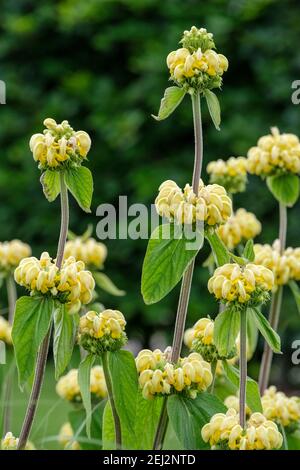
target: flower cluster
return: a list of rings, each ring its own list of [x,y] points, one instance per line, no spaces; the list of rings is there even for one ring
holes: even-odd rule
[[[293,134],[280,134],[278,129],[274,127],[275,128],[271,128],[271,134],[261,137],[258,141],[257,146],[251,148],[248,152],[247,166],[249,174],[250,173],[263,176],[286,173],[300,174],[300,143],[298,137]]]
[[[35,161],[39,162],[39,168],[43,170],[48,168],[53,170],[63,168],[70,164],[75,165],[81,165],[82,161],[86,158],[91,146],[91,140],[88,134],[84,131],[75,131],[65,119],[61,124],[57,124],[55,120],[48,117],[43,123],[45,127],[43,133],[34,134],[31,138],[29,145]]]
[[[277,289],[277,286],[284,285],[288,283],[290,279],[290,269],[289,264],[285,255],[280,254],[279,244],[275,242],[273,246],[266,244],[263,245],[259,244],[255,244],[254,247],[255,258],[254,262],[259,265],[263,265],[264,266],[273,272],[274,278],[274,288]]]
[[[210,183],[215,183],[220,185],[224,187],[226,191],[233,194],[245,191],[246,186],[247,182],[247,159],[244,157],[231,157],[226,161],[219,159],[216,161],[211,161],[207,166],[207,172],[210,176]]]
[[[31,250],[30,246],[18,240],[13,240],[8,242],[0,242],[0,271],[5,272],[10,272],[14,270],[19,264],[22,259],[27,257],[31,255]]]
[[[1,450],[17,450],[17,447],[19,442],[19,438],[17,438],[11,433],[13,432],[7,432],[5,436],[1,442]],[[35,450],[35,448],[33,444],[29,441],[27,441],[25,448],[25,450]]]
[[[286,258],[286,260],[290,270],[290,279],[297,280],[295,281],[300,281],[300,248],[293,248],[289,247],[284,251],[284,255]]]
[[[229,249],[233,249],[242,242],[255,238],[261,231],[261,224],[253,213],[249,212],[242,208],[239,208],[228,220],[225,224],[218,227],[218,233],[223,242]]]
[[[78,379],[78,369],[71,369],[67,374],[61,377],[57,383],[56,387],[56,391],[58,395],[62,398],[72,402],[81,403],[82,399],[79,386]],[[107,390],[103,370],[101,366],[95,366],[91,368],[90,379],[90,391],[94,399],[101,399],[107,397]]]
[[[224,224],[232,214],[232,203],[230,198],[223,187],[215,184],[205,186],[202,180],[200,180],[198,195],[194,193],[192,188],[188,183],[183,190],[172,180],[166,180],[159,188],[159,193],[155,201],[157,211],[160,215],[178,223],[191,224],[197,221],[202,222],[210,226]]]
[[[58,438],[60,445],[65,448],[63,449],[72,450],[80,450],[80,444],[72,438],[75,436],[71,425],[69,422],[65,422],[67,423],[63,424],[60,430]]]
[[[101,354],[106,351],[112,351],[120,349],[127,342],[127,337],[125,331],[126,322],[123,314],[117,310],[107,309],[99,313],[95,311],[90,311],[81,317],[79,325],[79,342],[82,347],[93,354]]]
[[[295,430],[295,428],[299,428],[300,422],[300,398],[295,396],[291,397],[287,397],[283,392],[278,392],[275,386],[270,386],[264,393],[262,397],[262,401],[263,413],[266,418],[281,424],[282,426],[291,428],[289,430]]]
[[[264,415],[260,413],[253,413],[247,421],[245,430],[239,425],[239,416],[235,409],[230,408],[226,414],[220,413],[213,416],[210,421],[202,428],[201,433],[203,440],[209,443],[212,449],[248,450],[273,450],[278,449],[282,446],[283,438],[275,423],[266,419]]]
[[[163,352],[158,349],[153,351],[149,350],[141,350],[136,359],[136,364],[139,375],[139,384],[142,390],[143,398],[150,399],[158,395],[169,395],[173,393],[183,392],[194,399],[199,391],[207,390],[212,381],[212,376],[210,364],[203,360],[199,353],[191,353],[187,358],[180,358],[177,364],[172,364],[169,360],[167,352]]]
[[[65,260],[60,270],[47,252],[43,252],[40,259],[33,257],[23,259],[14,274],[15,280],[19,285],[23,286],[31,292],[31,295],[38,293],[51,296],[62,303],[66,303],[69,313],[73,313],[78,311],[82,304],[88,304],[92,300],[95,283],[91,273],[85,269],[85,264],[81,261],[77,261],[72,256]]]
[[[65,258],[72,256],[78,261],[82,261],[90,268],[100,268],[102,267],[107,256],[107,248],[103,243],[99,242],[92,238],[85,240],[79,237],[75,238],[77,239],[67,241],[64,254]]]
[[[229,395],[224,401],[225,406],[229,409],[234,409],[238,414],[239,410],[239,397],[236,395]],[[250,416],[252,412],[247,403],[245,409],[247,417],[251,417]]]
[[[268,291],[272,290],[274,283],[274,277],[272,272],[266,267],[250,263],[244,266],[241,266],[236,263],[228,263],[216,269],[213,276],[209,279],[208,286],[209,292],[214,294],[217,299],[227,303],[227,302],[231,303],[235,302],[244,304],[248,303],[253,305],[263,303],[269,296]]]
[[[183,47],[171,52],[167,58],[167,65],[169,69],[171,78],[175,82],[189,91],[191,89],[196,89],[202,92],[206,89],[212,89],[221,86],[223,73],[228,70],[228,61],[225,56],[214,51],[215,46],[212,34],[207,32],[205,28],[197,29],[194,25],[190,31],[185,31],[181,42]]]
[[[12,341],[11,332],[12,328],[9,323],[6,319],[0,316],[0,341],[2,341],[9,345],[13,344],[12,343]]]

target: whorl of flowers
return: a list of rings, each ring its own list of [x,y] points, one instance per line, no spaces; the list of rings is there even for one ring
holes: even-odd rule
[[[80,237],[75,238],[77,239],[67,241],[64,254],[65,258],[72,256],[78,261],[82,261],[90,268],[100,268],[102,267],[107,256],[107,250],[106,246],[102,243],[97,241],[93,238],[89,238],[86,240],[84,240]]]
[[[0,341],[2,341],[9,345],[13,344],[12,343],[12,341],[11,332],[12,328],[8,321],[4,318],[1,315],[0,317]]]
[[[295,396],[288,397],[282,392],[277,391],[276,386],[270,386],[264,393],[261,400],[262,401],[263,413],[266,418],[281,424],[282,426],[287,427],[292,431],[300,427],[300,398]]]
[[[59,396],[64,399],[68,401],[77,403],[81,403],[82,401],[78,380],[78,369],[71,369],[67,374],[61,377],[57,383],[56,387],[56,391]],[[107,397],[107,391],[104,374],[103,370],[101,366],[95,366],[91,368],[90,377],[90,391],[94,399],[101,399]]]
[[[224,401],[225,406],[229,409],[234,409],[238,414],[239,410],[239,397],[236,395],[231,395],[227,397],[226,398]],[[249,418],[252,412],[248,405],[246,403],[246,414]]]
[[[284,251],[284,255],[286,258],[286,260],[290,270],[290,278],[297,281],[300,281],[300,248],[293,248],[289,247]]]
[[[223,54],[219,54],[213,50],[215,46],[212,33],[208,33],[206,29],[202,28],[199,29],[193,26],[190,31],[185,31],[180,42],[182,47],[169,53],[166,60],[170,73],[170,77],[174,82],[188,91],[195,89],[202,92],[207,89],[219,88],[222,83],[222,75],[228,68],[228,60]]]
[[[215,183],[220,185],[224,187],[226,191],[233,194],[246,191],[245,190],[247,182],[247,159],[244,157],[230,157],[227,161],[219,159],[215,161],[211,161],[207,166],[207,172],[210,176],[210,183]]]
[[[81,261],[77,261],[72,256],[64,260],[61,270],[56,266],[55,262],[47,252],[43,252],[40,259],[33,257],[23,259],[16,270],[14,276],[17,283],[27,289],[31,295],[40,294],[47,295],[52,297],[67,305],[68,312],[73,313],[78,311],[82,304],[88,304],[92,300],[95,283],[91,273],[85,269],[85,264]]]
[[[282,446],[283,438],[276,425],[273,421],[267,420],[263,414],[259,413],[253,413],[247,421],[245,430],[239,425],[239,415],[235,409],[230,408],[226,414],[220,413],[214,415],[209,422],[202,428],[201,433],[203,440],[209,443],[212,449],[248,450],[273,450],[278,449]]]
[[[50,118],[46,118],[43,123],[45,127],[43,133],[34,134],[31,138],[29,144],[31,152],[32,150],[34,160],[39,163],[39,168],[43,170],[48,169],[57,170],[65,167],[71,164],[78,166],[86,158],[91,146],[91,140],[88,134],[84,131],[75,131],[65,119],[61,124],[57,124],[55,120]]]
[[[159,188],[159,193],[155,201],[157,212],[162,216],[181,224],[191,224],[195,222],[203,222],[209,226],[213,226],[225,223],[232,214],[232,203],[230,198],[223,187],[216,184],[210,184],[205,186],[202,180],[200,180],[198,195],[194,193],[192,188],[188,183],[183,190],[172,180],[166,180]]]
[[[241,266],[236,263],[228,263],[216,269],[213,276],[208,280],[208,288],[209,292],[214,294],[217,299],[227,303],[238,303],[256,305],[265,301],[269,296],[268,291],[272,290],[274,283],[274,274],[266,267],[250,263],[243,266]]]
[[[17,438],[11,433],[13,432],[7,432],[4,438],[2,439],[1,444],[1,450],[17,450],[17,447],[19,442],[19,438]],[[29,441],[27,441],[25,448],[25,450],[35,450],[35,448],[33,444]]]
[[[274,276],[274,285],[276,289],[280,285],[284,285],[288,283],[290,279],[290,269],[289,264],[285,255],[280,254],[279,244],[276,241],[272,246],[268,244],[260,245],[262,244],[254,244],[255,261],[254,259],[255,264],[262,265],[266,267],[273,272]]]
[[[234,248],[241,243],[254,238],[261,232],[261,224],[253,213],[249,212],[242,208],[240,208],[229,218],[225,224],[218,227],[218,233],[220,237],[226,246],[230,249]]]
[[[0,242],[0,272],[10,272],[14,270],[19,264],[22,259],[27,257],[31,255],[31,250],[30,246],[24,243],[19,240],[15,239],[15,240],[3,242]]]
[[[80,444],[76,441],[73,440],[74,434],[74,432],[70,423],[66,421],[62,426],[59,432],[58,440],[60,444],[64,449],[71,450],[80,450]]]
[[[176,364],[172,364],[169,360],[168,354],[157,349],[153,351],[149,350],[141,350],[136,359],[136,364],[139,375],[139,383],[144,399],[150,399],[155,396],[168,395],[174,393],[181,392],[186,394],[192,398],[195,398],[198,392],[206,390],[212,382],[212,376],[210,364],[202,359],[199,353],[191,353],[187,358],[180,358]]]
[[[92,354],[101,354],[106,351],[114,351],[120,349],[127,341],[127,337],[125,331],[126,322],[123,314],[117,310],[107,309],[99,313],[95,311],[90,311],[80,318],[78,339],[81,346]]]
[[[251,148],[248,152],[247,164],[248,172],[254,174],[262,176],[267,176],[277,174],[287,173],[300,174],[300,145],[299,138],[295,135],[286,133],[280,134],[278,128],[274,127],[271,130],[271,134],[261,137],[258,141],[257,146]]]

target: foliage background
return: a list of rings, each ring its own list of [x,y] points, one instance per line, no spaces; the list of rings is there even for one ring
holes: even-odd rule
[[[119,195],[128,195],[129,203],[143,202],[149,205],[153,202],[159,185],[164,179],[173,179],[182,185],[191,179],[193,155],[193,141],[191,108],[188,97],[168,121],[157,123],[149,115],[157,111],[168,77],[165,61],[168,52],[176,48],[182,31],[192,25],[203,26],[214,33],[218,49],[230,59],[230,69],[225,75],[222,93],[218,93],[222,108],[222,128],[219,134],[214,128],[203,105],[205,166],[209,160],[245,154],[261,135],[268,133],[269,127],[276,124],[282,131],[299,133],[300,108],[291,103],[291,83],[300,77],[300,50],[298,46],[300,32],[298,0],[213,0],[206,2],[191,0],[48,0],[41,2],[25,0],[14,2],[2,0],[1,7],[0,42],[1,79],[7,84],[7,104],[0,108],[0,142],[1,154],[0,177],[0,240],[19,238],[31,244],[35,255],[46,249],[54,254],[58,235],[59,202],[50,205],[42,195],[38,171],[29,151],[28,142],[32,133],[39,132],[44,118],[50,116],[57,120],[68,119],[75,129],[81,128],[89,132],[93,141],[89,165],[95,177],[95,190],[92,215],[86,217],[72,201],[71,208],[71,230],[82,234],[88,223],[97,224],[96,207],[103,202],[117,204]],[[122,298],[102,297],[105,305],[120,308],[129,320],[129,336],[147,346],[170,341],[176,310],[178,288],[160,303],[150,307],[144,305],[140,292],[140,276],[147,240],[112,240],[106,243],[110,251],[105,270],[128,295]],[[281,326],[285,355],[275,358],[274,381],[295,388],[299,383],[299,367],[291,367],[292,340],[299,338],[299,318],[290,295],[285,295]],[[235,205],[254,211],[265,226],[260,241],[271,242],[276,238],[278,221],[277,205],[259,178],[251,177],[247,193],[236,198]],[[200,256],[194,280],[187,324],[192,324],[200,315],[216,314],[216,305],[206,290],[207,272],[200,265],[209,252],[207,246]],[[299,203],[289,213],[288,245],[299,245]],[[1,291],[1,305],[5,306],[5,292]],[[258,366],[254,360],[252,367],[254,374]]]

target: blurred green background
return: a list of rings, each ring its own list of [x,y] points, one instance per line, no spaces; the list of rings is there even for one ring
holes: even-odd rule
[[[35,256],[45,249],[54,255],[59,231],[59,202],[49,204],[43,196],[39,180],[39,172],[28,147],[29,138],[33,133],[41,131],[43,118],[68,119],[75,129],[84,129],[91,135],[93,143],[88,164],[94,175],[95,189],[92,215],[86,215],[71,201],[71,230],[82,234],[88,223],[97,224],[96,207],[103,202],[117,204],[119,195],[128,195],[129,203],[142,202],[150,205],[154,200],[159,184],[166,179],[174,179],[181,186],[191,179],[193,160],[193,137],[191,107],[188,97],[167,121],[157,123],[149,116],[157,111],[162,94],[169,81],[165,58],[169,52],[177,48],[182,31],[194,25],[205,27],[214,33],[218,51],[229,57],[230,67],[224,78],[223,91],[218,93],[222,109],[222,132],[215,130],[203,105],[205,166],[212,159],[241,155],[275,124],[283,131],[300,133],[300,107],[291,103],[291,83],[300,77],[299,21],[300,9],[298,0],[212,0],[206,3],[195,0],[63,0],[42,2],[22,0],[15,2],[4,0],[1,5],[0,46],[0,78],[7,84],[7,104],[0,107],[0,143],[1,153],[0,176],[0,240],[18,238],[31,244]],[[106,306],[117,307],[127,316],[129,337],[140,341],[143,346],[169,343],[172,334],[179,288],[158,304],[145,307],[140,292],[140,276],[147,240],[112,240],[107,242],[109,252],[105,271],[128,294],[122,298],[113,298],[106,295],[101,299]],[[290,295],[287,291],[280,328],[283,340],[284,355],[276,358],[273,372],[276,383],[295,389],[300,382],[300,368],[291,366],[291,341],[300,337],[300,319]],[[277,205],[263,183],[256,177],[251,177],[247,193],[235,198],[235,206],[254,211],[264,226],[260,241],[271,242],[276,238],[278,222]],[[208,255],[208,246],[200,253],[194,279],[188,318],[188,326],[201,316],[216,313],[216,305],[206,288],[208,273],[200,264]],[[299,245],[299,203],[289,213],[288,245]],[[1,307],[6,305],[5,292],[1,291]],[[252,361],[253,373],[257,372],[257,363]]]

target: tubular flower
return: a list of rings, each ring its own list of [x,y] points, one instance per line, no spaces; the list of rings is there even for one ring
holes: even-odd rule
[[[201,433],[203,440],[209,443],[212,449],[247,450],[273,450],[278,449],[282,446],[283,438],[275,423],[266,419],[261,413],[253,413],[247,421],[245,430],[239,425],[239,416],[235,409],[230,408],[226,414],[220,413],[214,415],[209,422],[202,428]]]
[[[91,273],[85,269],[85,264],[81,261],[76,261],[74,257],[70,257],[64,261],[60,271],[54,262],[47,252],[43,252],[40,259],[33,257],[23,259],[16,270],[14,276],[17,283],[30,291],[31,295],[39,294],[48,295],[58,300],[62,303],[66,303],[69,314],[79,311],[81,304],[88,304],[92,300],[95,283]]]
[[[229,395],[224,401],[225,406],[229,409],[234,409],[238,414],[239,410],[239,397],[235,395]],[[247,404],[246,405],[246,414],[249,418],[252,412]]]
[[[254,259],[255,264],[262,265],[272,271],[274,276],[274,285],[275,289],[280,285],[284,285],[288,283],[290,279],[290,271],[289,264],[285,255],[281,255],[280,253],[278,244],[275,242],[273,246],[266,244],[263,245],[259,244],[254,244],[255,261]]]
[[[244,266],[241,266],[236,263],[229,264],[229,263],[216,269],[213,276],[209,279],[208,286],[209,292],[214,294],[217,299],[227,303],[231,303],[235,302],[244,304],[247,303],[254,305],[264,302],[268,297],[268,292],[273,288],[274,282],[274,275],[268,268],[250,263]]]
[[[300,279],[300,248],[296,248],[294,249],[290,247],[284,251],[284,255],[286,258],[290,271],[290,278],[294,280],[299,281]]]
[[[12,343],[12,341],[11,332],[12,328],[7,320],[0,316],[0,341],[2,341],[9,345],[13,344]]]
[[[64,254],[65,258],[72,256],[78,261],[83,261],[86,266],[93,268],[100,268],[102,267],[107,256],[107,248],[103,243],[99,242],[92,238],[88,238],[87,240],[83,240],[79,236],[74,240],[67,241]]]
[[[211,161],[207,166],[207,172],[210,176],[210,183],[215,183],[220,185],[224,187],[226,191],[233,194],[246,191],[245,190],[247,182],[247,159],[244,157],[231,157],[225,161],[221,159],[215,161]]]
[[[216,184],[208,185],[206,187],[201,179],[197,197],[188,183],[183,190],[172,180],[166,180],[159,188],[159,193],[155,201],[155,203],[158,214],[180,224],[191,224],[197,221],[205,223],[206,225],[213,226],[225,223],[231,215],[232,211],[232,203],[224,188]]]
[[[65,422],[67,423],[63,424],[59,432],[58,440],[60,444],[64,449],[69,450],[80,450],[80,444],[72,438],[75,436],[71,425],[69,422]]]
[[[46,118],[43,123],[45,127],[43,133],[34,134],[31,138],[29,144],[34,160],[39,163],[39,168],[43,170],[47,169],[54,170],[60,169],[72,164],[77,166],[81,165],[82,161],[86,158],[91,146],[91,140],[88,134],[84,131],[75,131],[65,119],[61,124],[57,124],[54,119]]]
[[[95,311],[90,311],[80,318],[79,329],[79,334],[78,336],[80,345],[92,354],[101,354],[106,351],[114,351],[120,349],[127,341],[127,337],[125,331],[126,322],[124,316],[120,311],[108,309],[99,313]]]
[[[19,264],[21,260],[31,255],[31,250],[30,246],[24,243],[19,240],[12,240],[12,241],[0,243],[0,272],[10,272],[14,270]]]
[[[295,396],[288,397],[282,392],[278,392],[275,386],[271,386],[265,391],[261,401],[262,401],[263,413],[266,418],[281,424],[281,425],[285,427],[289,427],[291,432],[296,429],[300,427],[300,398]]]
[[[141,350],[136,359],[136,364],[139,375],[139,383],[144,399],[150,399],[158,395],[168,395],[178,392],[182,392],[194,399],[198,392],[207,389],[212,381],[212,375],[210,365],[197,353],[191,353],[187,358],[180,358],[176,365],[169,362],[168,354],[157,349],[153,351],[149,350]]]
[[[239,224],[241,230],[242,240],[246,241],[255,238],[261,231],[262,227],[259,221],[253,213],[249,212],[242,208],[240,208],[235,212],[235,217]]]
[[[192,336],[191,349],[197,352],[202,356],[205,361],[210,362],[217,360],[229,359],[233,358],[236,354],[235,347],[228,356],[220,356],[216,347],[213,340],[214,328],[214,321],[208,318],[200,318],[195,324],[192,329]]]
[[[78,369],[71,369],[67,374],[61,377],[57,383],[56,387],[56,391],[59,396],[64,399],[68,401],[77,403],[81,403],[82,401],[78,380]],[[101,366],[92,367],[90,375],[90,391],[94,399],[104,399],[107,395],[107,390],[103,370]]]
[[[11,432],[7,432],[5,436],[1,442],[1,450],[17,450],[17,447],[19,442],[19,438],[16,438]],[[29,441],[27,441],[25,448],[25,450],[35,450],[35,448],[33,444]]]
[[[267,176],[277,174],[287,173],[300,174],[300,143],[298,137],[293,134],[280,134],[278,128],[274,127],[271,130],[271,134],[261,137],[258,141],[257,146],[250,148],[247,158],[247,164],[248,172],[254,174],[262,176]]]
[[[212,34],[207,32],[205,28],[197,29],[194,25],[190,31],[185,31],[181,42],[183,47],[169,53],[166,60],[170,73],[171,79],[179,85],[187,90],[196,89],[202,92],[206,89],[220,88],[222,82],[222,75],[228,68],[228,61],[225,56],[214,51],[215,47]]]
[[[247,211],[241,208],[237,210],[235,214],[231,216],[225,224],[218,227],[218,233],[223,242],[229,249],[233,249],[242,242],[253,238],[258,235],[261,231],[261,224],[253,213]]]

